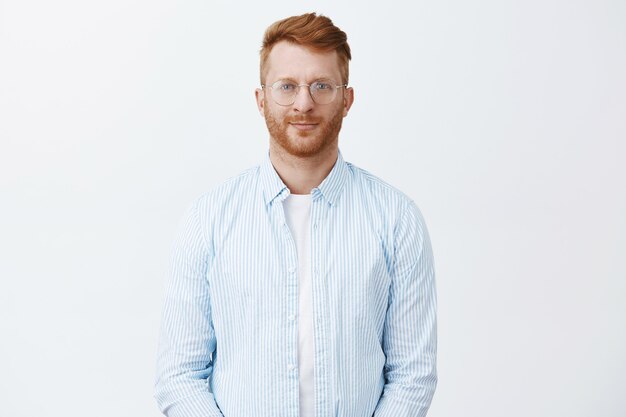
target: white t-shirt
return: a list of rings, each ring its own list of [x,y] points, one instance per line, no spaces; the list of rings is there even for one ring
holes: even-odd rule
[[[312,287],[310,261],[310,241],[311,237],[310,228],[311,194],[304,195],[290,194],[283,202],[286,220],[296,244],[298,259],[298,347],[299,400],[300,417],[314,417],[314,337]]]

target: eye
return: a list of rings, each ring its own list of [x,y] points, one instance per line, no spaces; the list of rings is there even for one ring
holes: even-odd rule
[[[314,89],[320,91],[330,90],[332,87],[331,83],[326,81],[318,81],[313,84]]]
[[[279,92],[288,93],[294,91],[297,87],[295,83],[293,83],[285,81],[282,81],[275,84],[274,89],[278,90]]]

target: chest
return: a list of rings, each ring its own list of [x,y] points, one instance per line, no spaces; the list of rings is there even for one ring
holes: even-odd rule
[[[314,297],[325,300],[324,306],[339,306],[356,315],[368,306],[377,306],[381,308],[385,305],[390,281],[390,235],[384,224],[366,213],[353,210],[349,212],[322,208],[312,205],[305,225],[300,218],[299,229],[307,228],[307,233],[294,233],[285,212],[258,211],[240,215],[224,221],[213,237],[215,248],[215,257],[208,277],[211,290],[212,303],[218,310],[221,305],[239,303],[242,309],[253,310],[252,317],[269,317],[279,315],[297,295],[299,255],[298,247],[308,250],[308,265],[313,282]],[[296,239],[307,239],[304,245]]]

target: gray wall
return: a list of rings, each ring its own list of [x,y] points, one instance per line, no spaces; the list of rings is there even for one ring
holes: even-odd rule
[[[357,99],[339,138],[344,158],[385,179],[415,199],[427,221],[435,253],[439,302],[439,385],[429,416],[502,417],[622,417],[626,376],[626,26],[625,1],[454,1],[367,5],[327,2],[263,2],[248,6],[223,2],[119,0],[105,2],[0,0],[0,387],[3,415],[14,417],[43,415],[88,416],[159,416],[152,394],[156,343],[171,239],[184,210],[194,197],[264,158],[268,143],[264,122],[256,110],[252,92],[258,84],[258,51],[264,27],[279,18],[314,10],[328,15],[348,33],[353,53],[350,81]]]

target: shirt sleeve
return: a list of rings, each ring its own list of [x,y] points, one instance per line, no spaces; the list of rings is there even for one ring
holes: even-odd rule
[[[212,357],[216,347],[216,340],[211,318],[211,310],[207,271],[213,256],[202,233],[197,200],[189,209],[180,227],[172,248],[169,277],[165,297],[157,357],[157,367],[155,389],[155,398],[160,409],[167,417],[223,417],[221,412],[209,387],[208,381],[213,369]]]
[[[386,358],[384,369],[385,383],[382,394],[374,412],[374,417],[423,417],[427,415],[437,384],[436,357],[437,346],[435,277],[431,245],[425,223],[417,206],[411,201],[396,227],[394,249],[394,265],[383,335],[383,348]]]

